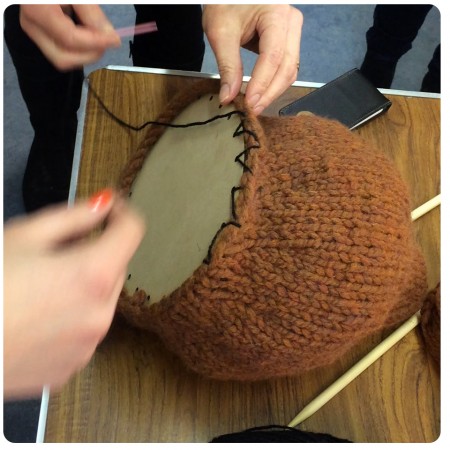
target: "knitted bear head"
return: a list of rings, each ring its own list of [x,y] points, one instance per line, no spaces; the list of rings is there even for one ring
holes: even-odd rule
[[[118,311],[134,325],[157,333],[169,349],[180,357],[189,368],[207,377],[219,379],[252,380],[294,375],[332,363],[365,337],[404,320],[420,309],[427,290],[425,263],[412,232],[408,192],[397,171],[386,157],[337,122],[313,116],[283,117],[254,117],[240,95],[227,110],[217,108],[218,115],[212,120],[199,120],[195,126],[182,128],[172,143],[181,142],[180,154],[189,143],[193,152],[205,150],[205,144],[195,142],[199,135],[213,137],[207,147],[211,149],[222,134],[214,130],[215,123],[237,121],[238,127],[232,126],[232,140],[237,143],[232,163],[239,167],[238,185],[228,180],[226,204],[228,217],[211,232],[202,232],[210,247],[198,244],[200,260],[173,288],[164,287],[155,298],[152,287],[145,287],[146,279],[171,279],[171,269],[190,257],[174,254],[167,263],[159,263],[165,246],[162,242],[157,256],[143,245],[119,300]],[[214,102],[210,82],[204,82],[174,99],[163,116],[148,131],[147,136],[126,169],[122,181],[123,191],[132,192],[131,201],[145,213],[146,199],[159,195],[157,184],[151,189],[137,186],[140,179],[172,179],[167,166],[155,168],[151,177],[145,170],[156,147],[173,128],[162,125],[172,123],[186,110],[199,102],[198,115],[207,114],[205,102]],[[198,197],[210,195],[210,189],[202,189],[186,205],[184,215],[165,223],[170,237],[161,240],[152,223],[173,204],[166,191],[148,218],[148,234],[155,234],[152,247],[165,240],[176,246],[179,241],[196,241],[189,232],[171,237],[172,225],[182,225],[188,218],[191,204],[197,203]],[[230,176],[227,169],[223,176],[214,174],[210,186]],[[164,269],[156,277],[150,273],[162,264]],[[134,196],[139,188],[141,201]],[[186,185],[180,192],[191,191]]]

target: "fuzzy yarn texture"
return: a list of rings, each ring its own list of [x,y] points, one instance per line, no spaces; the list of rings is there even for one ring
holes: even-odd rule
[[[372,334],[402,322],[420,309],[427,292],[425,262],[413,234],[408,191],[397,170],[384,154],[362,140],[338,122],[313,116],[283,117],[257,117],[246,107],[243,95],[234,100],[235,108],[243,113],[241,118],[247,151],[245,161],[250,171],[244,170],[235,207],[240,227],[226,227],[218,235],[213,246],[209,263],[202,264],[178,289],[157,303],[148,303],[146,291],[122,292],[117,309],[131,324],[158,334],[169,350],[177,354],[191,370],[213,379],[256,380],[295,375],[333,363],[361,340]],[[124,172],[121,187],[127,192],[152,145],[164,131],[161,126],[150,127],[142,145]],[[159,120],[170,120],[200,95],[218,87],[205,82],[176,97]]]
[[[424,339],[426,348],[429,354],[438,367],[440,367],[440,355],[441,347],[440,349],[441,330],[440,332],[441,324],[441,311],[440,288],[440,282],[433,290],[429,292],[426,298],[421,311],[421,329]]]

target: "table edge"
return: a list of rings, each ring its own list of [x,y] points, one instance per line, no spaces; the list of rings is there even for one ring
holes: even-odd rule
[[[78,122],[71,178],[68,201],[69,208],[74,204],[76,195],[80,165],[85,117],[88,93],[88,87],[87,83],[83,83],[80,105],[78,112]],[[113,65],[108,65],[103,68],[95,70],[110,70],[168,75],[185,76],[202,78],[219,79],[219,74],[188,71],[184,71],[142,67]],[[40,409],[36,443],[44,443],[46,423],[48,415],[48,406],[50,393],[48,388],[44,387],[41,399],[41,407]],[[442,95],[434,93],[389,89],[384,89],[378,88],[381,93],[389,95],[396,95],[408,97],[416,97],[440,99]],[[310,82],[297,80],[291,86],[300,87],[306,87],[319,88],[326,83]],[[244,76],[243,81],[248,82],[251,77]]]
[[[84,122],[86,110],[88,88],[85,82],[83,86],[79,110],[78,111],[78,123],[72,171],[68,202],[69,206],[73,204],[75,200],[80,162],[83,136]],[[216,79],[220,78],[219,74],[164,69],[130,66],[108,65],[101,69],[95,70],[107,70],[159,74],[166,75],[187,76],[192,77]],[[433,98],[440,99],[442,95],[434,93],[389,89],[381,89],[380,87],[379,91],[384,94],[411,97]],[[318,88],[324,85],[324,83],[301,81],[295,81],[291,86],[300,87],[307,87]],[[242,80],[247,83],[251,77],[245,75]]]

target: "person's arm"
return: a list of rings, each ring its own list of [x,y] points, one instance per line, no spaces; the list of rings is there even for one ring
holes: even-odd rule
[[[221,86],[220,99],[223,104],[227,104],[233,100],[241,88],[243,72],[240,54],[240,46],[260,54],[258,58],[245,94],[248,104],[258,114],[287,89],[296,79],[299,66],[300,42],[303,17],[300,11],[289,5],[216,5],[210,4],[203,7],[203,28],[216,57],[221,78]]]
[[[102,195],[76,205],[68,210],[66,206],[49,207],[26,217],[12,220],[6,223],[4,229],[4,395],[6,399],[27,397],[39,394],[45,384],[53,389],[61,387],[75,372],[85,366],[110,326],[118,298],[126,276],[127,264],[143,238],[144,226],[142,219],[126,205],[125,201],[106,190]],[[105,221],[106,225],[96,237],[86,237]]]
[[[20,23],[23,30],[35,43],[50,62],[61,71],[74,69],[98,60],[108,48],[121,46],[120,38],[114,30],[111,24],[98,5],[59,5],[55,4],[39,5],[27,5],[20,5]]]

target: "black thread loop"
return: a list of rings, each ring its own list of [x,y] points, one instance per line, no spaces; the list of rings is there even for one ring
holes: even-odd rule
[[[207,256],[203,261],[205,264],[209,264],[211,262],[212,254],[212,249],[214,245],[217,238],[223,229],[231,225],[240,228],[241,226],[240,224],[234,221],[229,221],[231,222],[222,223],[221,227],[219,229],[215,234],[209,246]]]
[[[92,86],[86,77],[86,81],[90,90],[101,106],[106,113],[117,123],[122,126],[135,131],[140,131],[146,127],[150,125],[163,126],[170,128],[186,128],[198,126],[206,125],[212,122],[225,118],[229,118],[235,115],[243,116],[245,114],[242,112],[237,110],[231,111],[225,114],[217,115],[208,119],[205,121],[201,121],[183,124],[176,124],[154,121],[148,121],[138,126],[130,124],[126,122],[120,118],[110,111],[94,88]]]
[[[87,77],[85,80],[89,89],[107,115],[108,115],[119,125],[134,131],[139,131],[150,125],[163,126],[170,128],[186,128],[205,125],[218,120],[226,118],[228,120],[235,115],[240,116],[240,122],[233,134],[233,138],[242,136],[244,134],[251,136],[256,143],[247,147],[235,157],[235,162],[239,163],[242,167],[244,172],[248,172],[252,175],[252,171],[246,163],[250,151],[256,149],[260,149],[260,143],[257,134],[251,130],[245,128],[244,123],[246,115],[243,111],[234,110],[225,114],[217,115],[206,120],[183,124],[176,124],[154,121],[147,121],[138,126],[130,124],[114,114],[105,104],[98,93],[92,86]],[[219,235],[224,228],[231,225],[240,229],[241,225],[238,221],[236,210],[236,201],[235,196],[236,192],[242,189],[241,185],[231,189],[231,213],[234,220],[222,224],[215,234],[209,246],[206,258],[202,261],[206,264],[210,263],[212,255],[212,249]],[[138,286],[135,291],[136,292],[139,290]],[[130,197],[133,192],[129,192]],[[212,100],[213,96],[208,100]],[[131,273],[128,278],[130,280]]]

